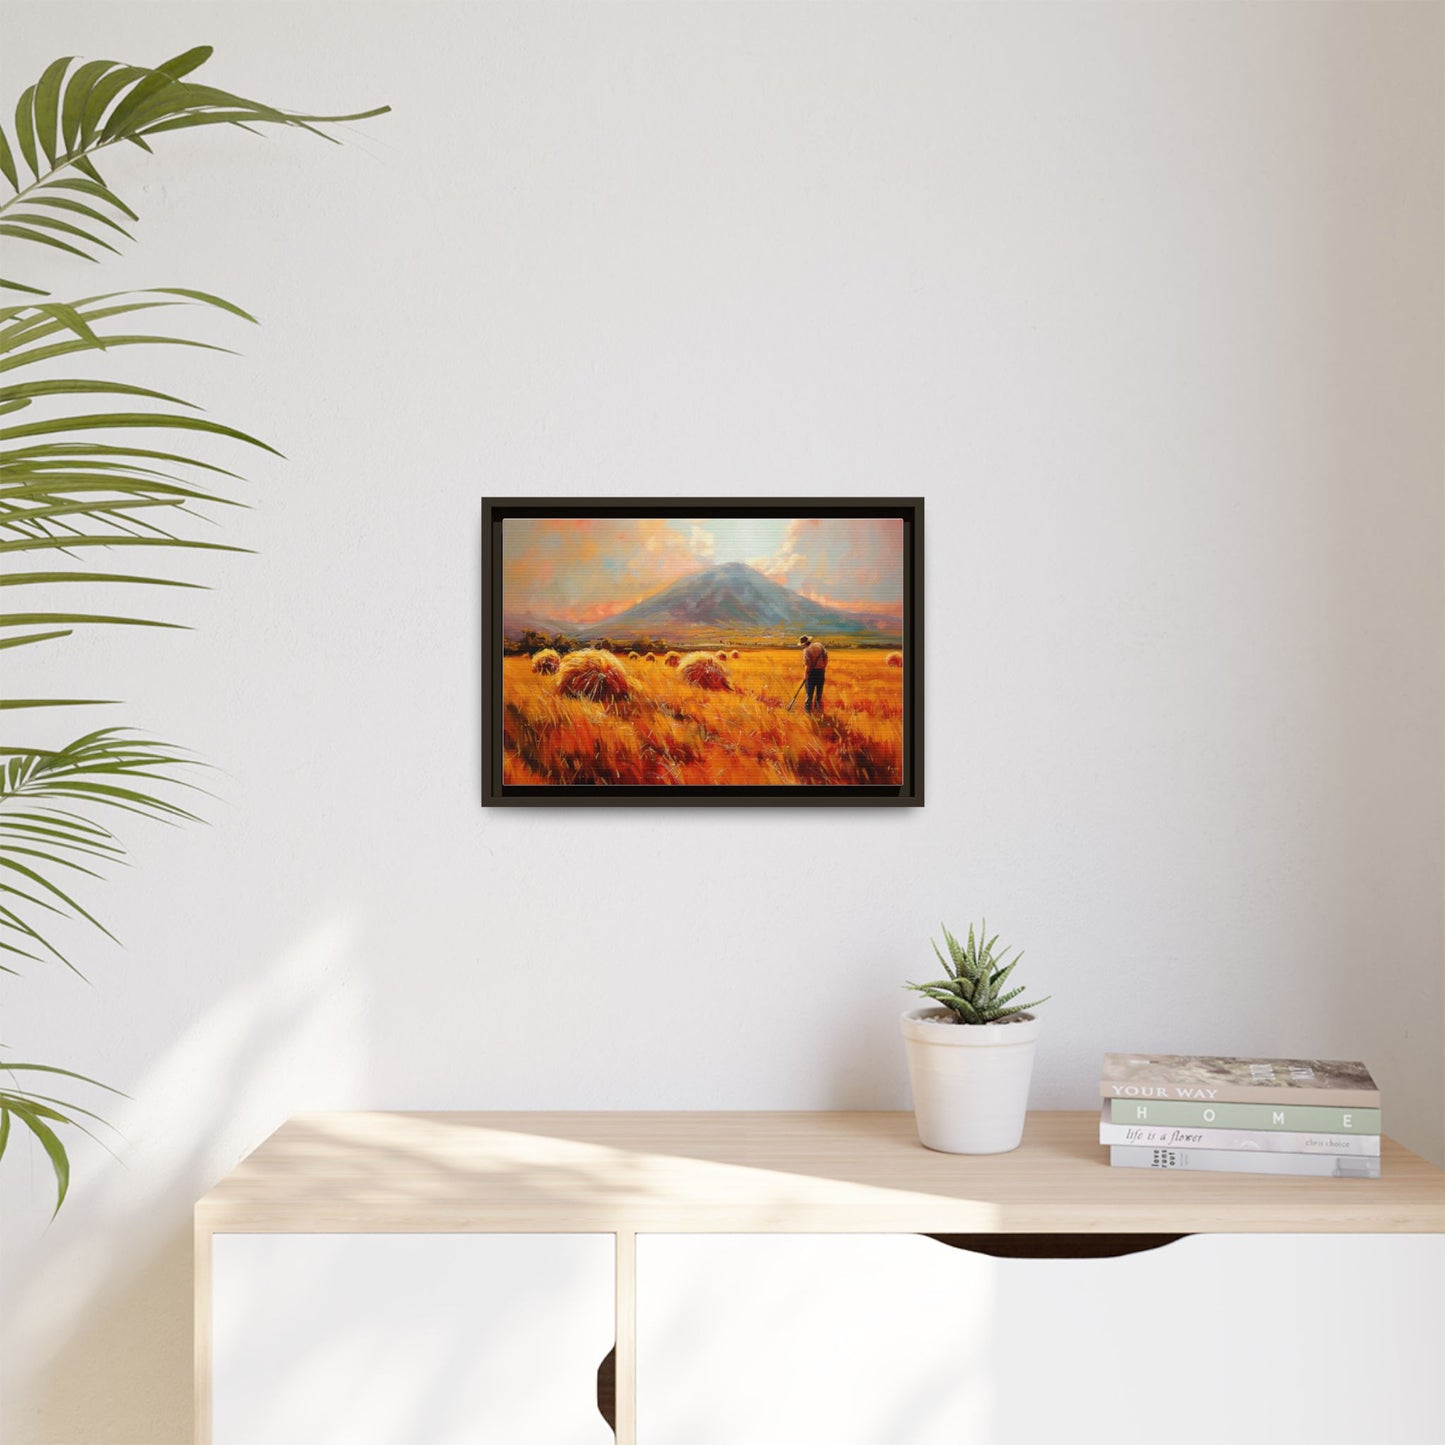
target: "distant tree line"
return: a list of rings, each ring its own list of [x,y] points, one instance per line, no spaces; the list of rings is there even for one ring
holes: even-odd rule
[[[509,655],[531,655],[548,647],[563,655],[586,646],[612,652],[625,653],[629,651],[663,653],[670,649],[666,640],[644,636],[620,642],[607,637],[583,640],[562,633],[550,634],[531,628],[522,630],[516,638],[504,638],[504,654]]]
[[[629,641],[618,641],[608,637],[581,639],[562,633],[551,634],[528,627],[514,637],[504,637],[504,654],[509,656],[528,655],[549,648],[561,654],[589,647],[626,655],[631,650],[643,655],[649,651],[662,655],[674,645],[665,639],[640,635]],[[821,635],[817,639],[834,649],[893,650],[901,646],[902,637]],[[695,642],[677,644],[680,650],[698,648],[705,651],[744,644],[720,639],[714,642]],[[784,638],[754,638],[750,646],[789,647],[797,644],[792,636]]]

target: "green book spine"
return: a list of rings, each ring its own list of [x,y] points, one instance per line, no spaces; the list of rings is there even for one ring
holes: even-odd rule
[[[1110,1104],[1112,1122],[1116,1124],[1164,1125],[1204,1127],[1215,1126],[1251,1129],[1377,1135],[1381,1132],[1380,1109],[1358,1109],[1320,1106],[1170,1101],[1149,1101],[1113,1099]]]

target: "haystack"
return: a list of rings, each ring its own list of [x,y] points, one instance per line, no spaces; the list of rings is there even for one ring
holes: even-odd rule
[[[639,660],[640,654],[635,650],[628,651],[628,658],[631,660]]]
[[[644,660],[650,663],[654,663],[657,661],[655,652],[648,651],[645,655]]]
[[[664,658],[665,665],[674,668],[678,667],[681,661],[681,654],[675,651],[669,651]]]
[[[684,680],[706,690],[731,690],[727,674],[714,657],[708,653],[698,652],[687,655],[680,662],[680,673]]]
[[[886,665],[890,667],[901,668],[903,664],[902,654],[895,652],[891,652],[886,659]]]
[[[739,659],[740,655],[740,650],[734,649],[731,654],[731,658],[735,660]]]
[[[552,674],[557,672],[561,661],[560,655],[553,649],[548,648],[539,651],[532,656],[531,662],[532,672],[542,674]]]
[[[729,653],[725,650],[719,650],[716,654],[717,659],[723,661],[728,660]]]
[[[561,663],[557,679],[557,690],[565,695],[606,702],[626,699],[630,694],[630,680],[625,667],[610,652],[589,648],[567,654]]]

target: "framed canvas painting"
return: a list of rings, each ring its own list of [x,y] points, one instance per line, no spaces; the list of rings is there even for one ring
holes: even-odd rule
[[[922,499],[811,500],[484,499],[482,616],[484,805],[923,805],[923,503]]]

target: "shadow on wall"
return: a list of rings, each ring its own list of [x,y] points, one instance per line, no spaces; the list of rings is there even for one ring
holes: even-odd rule
[[[895,1017],[911,1005],[910,997],[889,978],[876,988],[855,993],[833,1031],[815,1030],[812,1046],[819,1050],[811,1065],[826,1082],[826,1093],[820,1106],[837,1110],[873,1110],[886,1107],[907,1109],[911,1104],[904,1047],[897,1027],[889,1016],[892,1008]]]
[[[114,1120],[124,1136],[118,1151],[125,1169],[95,1154],[77,1158],[77,1183],[59,1218],[44,1230],[42,1212],[22,1246],[12,1233],[1,1354],[7,1375],[0,1435],[11,1445],[188,1445],[192,1438],[192,1228],[189,1204],[293,1112],[354,1104],[363,1074],[365,1001],[342,966],[354,944],[355,920],[337,916],[318,925],[267,969],[214,1004],[133,1086],[134,1105]]]

